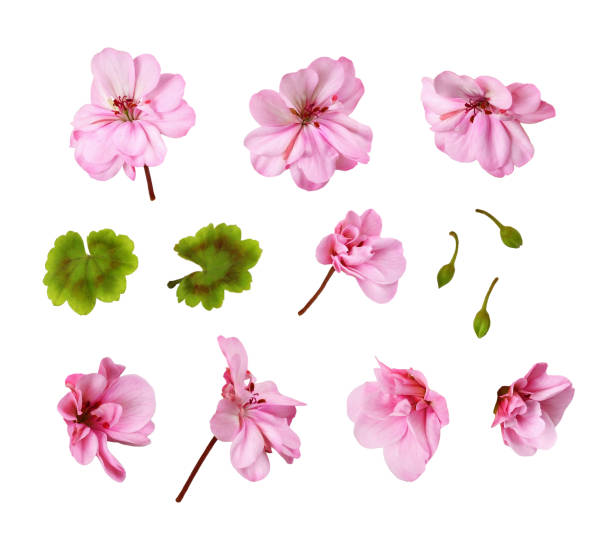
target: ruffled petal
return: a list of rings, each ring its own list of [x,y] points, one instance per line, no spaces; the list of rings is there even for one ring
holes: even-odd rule
[[[429,454],[418,442],[411,430],[407,430],[405,436],[395,443],[384,448],[384,455],[387,465],[395,476],[405,481],[414,481],[424,472],[427,462],[430,458]]]
[[[155,397],[153,389],[146,380],[137,375],[127,375],[120,378],[110,385],[104,394],[103,399],[106,402],[115,403],[121,406],[123,410],[120,418],[117,423],[113,426],[113,430],[117,432],[134,432],[139,430],[149,422],[155,411]]]
[[[369,152],[371,148],[372,132],[370,128],[355,121],[342,113],[336,112],[327,112],[318,119],[320,132],[323,137],[334,149],[345,157],[366,164],[369,160]]]
[[[76,459],[79,464],[86,465],[90,463],[96,455],[98,448],[98,439],[95,433],[88,429],[88,430],[85,436],[75,441],[70,443],[70,449],[72,456]]]
[[[299,122],[298,117],[290,111],[288,106],[277,92],[270,90],[263,90],[252,96],[249,105],[252,116],[261,126],[285,126]]]
[[[270,468],[269,460],[267,455],[268,454],[262,451],[257,457],[255,461],[250,465],[244,468],[237,468],[237,471],[248,480],[253,482],[258,481],[264,478],[268,475]]]
[[[239,339],[234,337],[226,338],[219,336],[218,341],[219,346],[228,363],[233,383],[236,389],[242,388],[247,375],[248,365],[248,359],[246,351]]]
[[[460,76],[451,71],[444,71],[437,76],[433,82],[435,92],[443,97],[458,99],[469,99],[483,96],[483,91],[476,80],[468,76]]]
[[[91,90],[91,102],[96,105],[108,108],[112,99],[124,96],[128,98],[133,98],[135,79],[135,74],[134,63],[129,53],[110,48],[106,48],[93,57],[91,66],[94,77]]]
[[[245,468],[253,464],[264,450],[264,439],[256,424],[248,418],[244,418],[242,427],[236,435],[233,440],[230,451],[230,456],[232,464],[236,469]]]
[[[240,428],[240,408],[233,402],[222,398],[219,402],[215,413],[210,421],[210,426],[211,430],[217,439],[224,441],[232,441],[237,434]]]
[[[133,97],[137,100],[145,95],[156,87],[160,79],[161,70],[160,66],[155,57],[149,54],[144,54],[137,57],[133,60],[135,75],[134,93]]]
[[[104,468],[105,472],[115,481],[121,482],[126,478],[126,473],[124,469],[117,459],[109,452],[107,445],[107,439],[106,434],[102,433],[98,434],[99,445],[97,455]]]

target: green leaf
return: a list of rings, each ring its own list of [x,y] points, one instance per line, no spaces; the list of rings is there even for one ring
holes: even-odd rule
[[[138,265],[138,258],[133,254],[134,244],[126,235],[117,235],[110,229],[104,229],[97,232],[93,231],[87,236],[88,255],[81,237],[78,233],[71,231],[57,238],[54,244],[54,248],[49,251],[45,266],[47,271],[43,281],[47,287],[47,295],[54,305],[58,306],[67,301],[71,308],[79,314],[85,315],[91,312],[95,305],[97,299],[106,302],[117,301],[126,289],[126,276],[134,272]]]
[[[169,289],[179,284],[176,294],[179,302],[185,301],[188,306],[194,307],[200,303],[207,310],[222,307],[225,291],[240,292],[250,289],[252,279],[249,269],[256,265],[262,251],[257,241],[251,239],[241,240],[241,230],[236,226],[222,223],[215,227],[212,223],[201,229],[193,236],[183,238],[173,248],[182,258],[192,261],[202,268],[182,278],[168,283]]]

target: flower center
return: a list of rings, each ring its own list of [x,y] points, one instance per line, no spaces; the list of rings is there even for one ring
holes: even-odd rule
[[[96,403],[92,405],[88,400],[83,406],[82,413],[76,416],[75,423],[84,424],[91,426],[96,423],[100,420],[98,416],[91,414],[91,411],[96,409],[101,403]],[[108,422],[103,422],[102,425],[105,428],[109,428],[110,426]]]
[[[128,98],[126,95],[112,99],[112,107],[117,117],[124,121],[132,121],[138,118],[139,112],[137,107],[140,101],[133,98]]]
[[[329,106],[324,106],[316,105],[313,101],[305,104],[299,112],[295,108],[290,108],[290,111],[301,119],[303,125],[314,124],[314,126],[318,128],[319,124],[316,120],[320,115],[326,112],[329,108]],[[338,100],[337,95],[333,95],[331,99],[332,104]]]
[[[470,117],[470,123],[473,123],[476,116],[478,112],[483,112],[487,115],[492,115],[492,109],[490,103],[485,99],[479,99],[477,100],[471,100],[465,103],[465,112],[467,113],[473,110],[473,113]]]

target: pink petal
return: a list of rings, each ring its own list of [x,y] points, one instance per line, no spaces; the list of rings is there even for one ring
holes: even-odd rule
[[[522,166],[528,162],[533,157],[534,151],[533,146],[526,133],[519,122],[513,120],[503,121],[503,123],[511,139],[511,161],[514,166]]]
[[[540,402],[541,409],[550,418],[554,425],[557,425],[561,420],[565,410],[574,397],[574,388],[570,386],[561,392]]]
[[[83,404],[89,403],[93,404],[101,400],[101,398],[107,386],[107,381],[105,377],[99,374],[87,374],[78,379],[75,385],[75,389],[81,393]]]
[[[73,393],[71,392],[65,395],[59,402],[57,407],[59,412],[65,420],[71,421],[75,420],[78,413],[77,408],[78,408],[76,399]]]
[[[350,419],[355,422],[359,419],[362,414],[366,415],[372,418],[383,419],[392,414],[395,404],[395,400],[388,399],[381,391],[377,382],[367,382],[356,388],[349,396],[347,402],[347,411]]]
[[[435,90],[432,78],[422,78],[422,88],[421,97],[426,113],[431,112],[436,116],[427,119],[432,124],[440,121],[440,116],[457,111],[457,110],[464,111],[464,107],[465,99],[452,99],[442,96]]]
[[[135,157],[143,153],[148,144],[147,136],[141,124],[136,122],[124,122],[118,126],[112,136],[114,147],[121,153],[130,157]]]
[[[264,90],[252,96],[249,104],[251,113],[254,119],[262,126],[285,126],[299,122],[298,118],[290,111],[288,106],[277,92],[270,90]]]
[[[145,120],[149,121],[164,135],[174,138],[183,137],[195,125],[195,111],[182,99],[178,106],[173,110],[169,111],[157,112],[152,116],[147,115]]]
[[[433,82],[435,92],[443,97],[450,98],[465,99],[469,99],[483,96],[483,91],[476,81],[468,76],[460,76],[451,71],[444,71],[437,76]]]
[[[481,76],[476,79],[477,83],[483,91],[485,96],[491,104],[500,109],[509,109],[512,104],[512,95],[508,88],[501,83],[500,81],[493,77],[487,76]]]
[[[280,94],[285,102],[291,105],[300,113],[305,104],[311,101],[318,82],[318,75],[314,70],[308,68],[292,73],[288,73],[281,79],[280,88]]]
[[[323,138],[319,130],[309,125],[303,128],[302,134],[304,141],[304,155],[295,163],[291,166],[296,166],[302,171],[305,178],[312,183],[322,185],[329,181],[335,170],[335,164],[338,154]]]
[[[122,407],[123,411],[119,421],[113,426],[113,430],[117,432],[134,432],[139,430],[149,422],[155,410],[155,397],[153,389],[144,379],[136,375],[127,375],[120,378],[111,384],[104,394],[103,398],[104,402],[116,403]]]
[[[338,97],[337,93],[343,84],[345,79],[345,68],[342,63],[327,57],[321,57],[312,62],[308,68],[316,72],[318,79],[317,85],[311,97],[313,102],[318,105],[323,105],[328,103],[335,94]]]
[[[153,431],[155,426],[153,422],[148,422],[145,426],[136,432],[126,433],[113,431],[112,429],[105,432],[108,438],[108,441],[121,443],[132,446],[144,446],[150,444],[150,440],[148,437]]]
[[[116,156],[106,163],[90,163],[76,155],[75,154],[76,159],[79,164],[92,178],[103,181],[110,179],[120,170],[123,164],[123,161],[120,156]]]
[[[336,161],[336,170],[347,171],[353,168],[357,165],[357,161],[349,159],[341,155],[339,155]]]
[[[113,135],[116,130],[123,124],[121,121],[115,121],[101,126],[93,132],[80,133],[77,141],[75,144],[75,156],[80,165],[82,160],[87,163],[98,164],[105,164],[113,161],[117,155],[117,151],[114,144]]]
[[[427,453],[430,458],[437,449],[439,443],[441,426],[438,417],[429,406],[420,410],[412,412],[407,418],[409,427],[418,443]]]
[[[397,291],[398,284],[397,282],[390,284],[380,284],[364,279],[356,279],[359,285],[367,297],[378,303],[387,303],[394,297]]]
[[[382,230],[382,221],[380,216],[372,209],[368,209],[361,215],[360,220],[360,234],[363,235],[378,237]]]
[[[96,105],[109,108],[109,100],[124,96],[128,98],[133,98],[135,78],[135,74],[134,63],[129,53],[115,50],[111,48],[106,48],[93,57],[91,66],[94,77],[91,90],[91,102]]]
[[[142,166],[146,165],[151,167],[156,166],[162,163],[166,155],[167,149],[160,132],[155,125],[145,120],[140,120],[137,122],[142,128],[146,136],[147,144],[144,150],[140,155],[133,157],[133,163],[137,166]]]
[[[104,376],[107,380],[109,384],[115,381],[122,374],[126,367],[116,364],[108,357],[102,359],[100,363],[98,373]]]
[[[254,155],[277,156],[290,153],[290,146],[295,140],[301,129],[300,124],[292,124],[285,126],[262,126],[250,132],[245,139],[244,144]]]
[[[473,137],[472,145],[475,150],[477,159],[481,165],[486,170],[493,170],[504,165],[510,156],[511,148],[511,142],[510,137],[503,123],[498,119],[481,113],[477,115],[473,123],[471,133]]]
[[[370,151],[372,138],[372,132],[370,128],[355,121],[342,113],[334,112],[327,112],[318,119],[320,124],[319,131],[324,138],[334,149],[345,157],[363,163],[367,163],[369,159],[368,152]]]
[[[319,263],[326,265],[332,263],[332,256],[335,251],[337,243],[337,238],[335,234],[330,234],[322,239],[317,247],[316,252],[316,257]]]
[[[135,179],[135,167],[131,165],[126,162],[123,163],[123,168],[124,172],[128,178],[130,178],[133,182]]]
[[[362,414],[355,420],[354,434],[358,442],[363,446],[367,448],[376,448],[385,447],[394,443],[404,436],[407,429],[407,416],[389,416],[382,419],[375,418]]]
[[[236,469],[245,468],[253,464],[262,452],[264,448],[264,439],[256,424],[248,418],[244,418],[242,427],[233,440],[230,451],[230,456],[232,464]]]
[[[258,428],[274,450],[275,450],[285,457],[290,459],[299,457],[300,439],[289,426],[285,418],[279,418],[264,410],[260,409],[249,410],[249,418],[255,422]]]
[[[303,170],[298,163],[293,163],[290,168],[292,177],[296,185],[302,189],[309,191],[317,190],[321,188],[327,184],[329,180],[322,182],[314,182],[309,179],[306,176]]]
[[[512,101],[511,112],[518,114],[527,114],[535,112],[539,108],[541,101],[540,93],[537,87],[532,84],[527,84],[513,83],[507,87],[512,95]]]
[[[549,399],[557,394],[562,392],[571,386],[571,382],[565,377],[557,375],[550,375],[546,373],[547,367],[547,363],[539,363],[533,366],[525,377],[527,381],[526,385],[521,390],[529,393],[532,400],[543,401]]]
[[[157,84],[152,90],[145,92],[143,99],[143,109],[147,110],[149,108],[158,113],[165,113],[177,109],[181,103],[184,94],[185,82],[181,75],[164,73],[160,75]]]
[[[107,436],[103,433],[98,433],[99,445],[97,455],[104,468],[105,472],[115,481],[121,482],[126,478],[126,473],[119,461],[109,452],[107,445]]]
[[[425,470],[426,464],[430,457],[429,453],[420,445],[411,430],[407,430],[405,436],[395,443],[384,448],[384,455],[387,465],[395,476],[405,481],[413,481],[419,477]]]
[[[77,131],[88,132],[95,131],[101,127],[117,121],[117,118],[111,110],[95,105],[88,104],[80,108],[75,115],[72,124]]]
[[[554,107],[546,102],[542,101],[540,105],[536,111],[531,113],[525,114],[520,115],[519,120],[523,123],[536,123],[546,119],[554,117],[556,113]]]
[[[234,385],[237,389],[242,387],[247,376],[248,364],[248,359],[246,351],[239,339],[234,337],[230,338],[225,338],[219,335],[218,340],[219,346],[227,361]]]
[[[96,455],[98,448],[98,440],[95,433],[89,429],[86,435],[80,439],[70,444],[70,449],[71,453],[78,463],[85,465],[90,463]]]
[[[210,426],[211,430],[217,439],[224,441],[232,441],[237,434],[240,428],[240,409],[234,402],[222,398],[219,402],[215,413],[210,421]]]
[[[121,406],[115,403],[104,403],[91,411],[91,415],[97,417],[97,422],[105,429],[112,428],[119,420],[123,411]],[[96,429],[100,429],[100,427],[96,427]]]
[[[262,451],[257,457],[255,461],[250,465],[244,468],[237,468],[238,472],[244,477],[250,481],[258,481],[264,478],[268,475],[270,468],[269,460],[267,455],[268,454]]]
[[[501,425],[502,436],[505,444],[513,449],[518,454],[521,456],[532,456],[538,449],[527,440],[521,437],[511,428],[507,428]]]
[[[539,449],[549,449],[553,447],[556,441],[557,437],[555,426],[549,416],[545,413],[543,413],[541,419],[544,425],[537,435],[529,438],[529,442]]]
[[[281,155],[273,156],[257,155],[251,152],[251,162],[256,171],[260,174],[268,177],[277,176],[287,169],[287,162]]]
[[[342,102],[342,111],[347,115],[351,113],[354,109],[362,96],[364,92],[364,87],[360,79],[355,77],[355,70],[352,61],[342,56],[338,61],[341,64],[344,71],[344,80],[341,87],[337,90],[336,94],[339,102]]]
[[[133,98],[139,99],[155,88],[160,78],[161,68],[155,57],[149,54],[144,54],[134,58],[135,84]]]

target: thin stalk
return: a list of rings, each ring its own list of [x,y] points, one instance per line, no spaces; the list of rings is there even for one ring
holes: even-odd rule
[[[480,209],[476,209],[475,211],[484,215],[488,217],[501,229],[504,227],[503,224],[492,215],[486,211]]]
[[[179,494],[176,498],[176,502],[181,502],[198,471],[210,452],[217,440],[217,438],[213,436],[213,437],[205,449],[203,453],[197,462],[186,482]]]
[[[156,197],[155,197],[152,180],[149,167],[146,165],[144,165],[144,170],[147,182],[147,184],[149,195],[151,201],[154,201]]]
[[[320,287],[312,297],[306,304],[298,313],[299,316],[303,315],[309,308],[312,304],[318,297],[324,289],[335,270],[332,266],[327,274]]]
[[[483,303],[482,310],[486,310],[488,303],[489,298],[494,287],[497,282],[498,282],[499,278],[497,276],[492,282],[486,295]]]
[[[449,234],[451,236],[455,239],[455,244],[456,242],[454,253],[450,262],[450,264],[454,264],[455,261],[458,253],[459,243],[458,237],[456,233],[454,231],[450,231]]]

